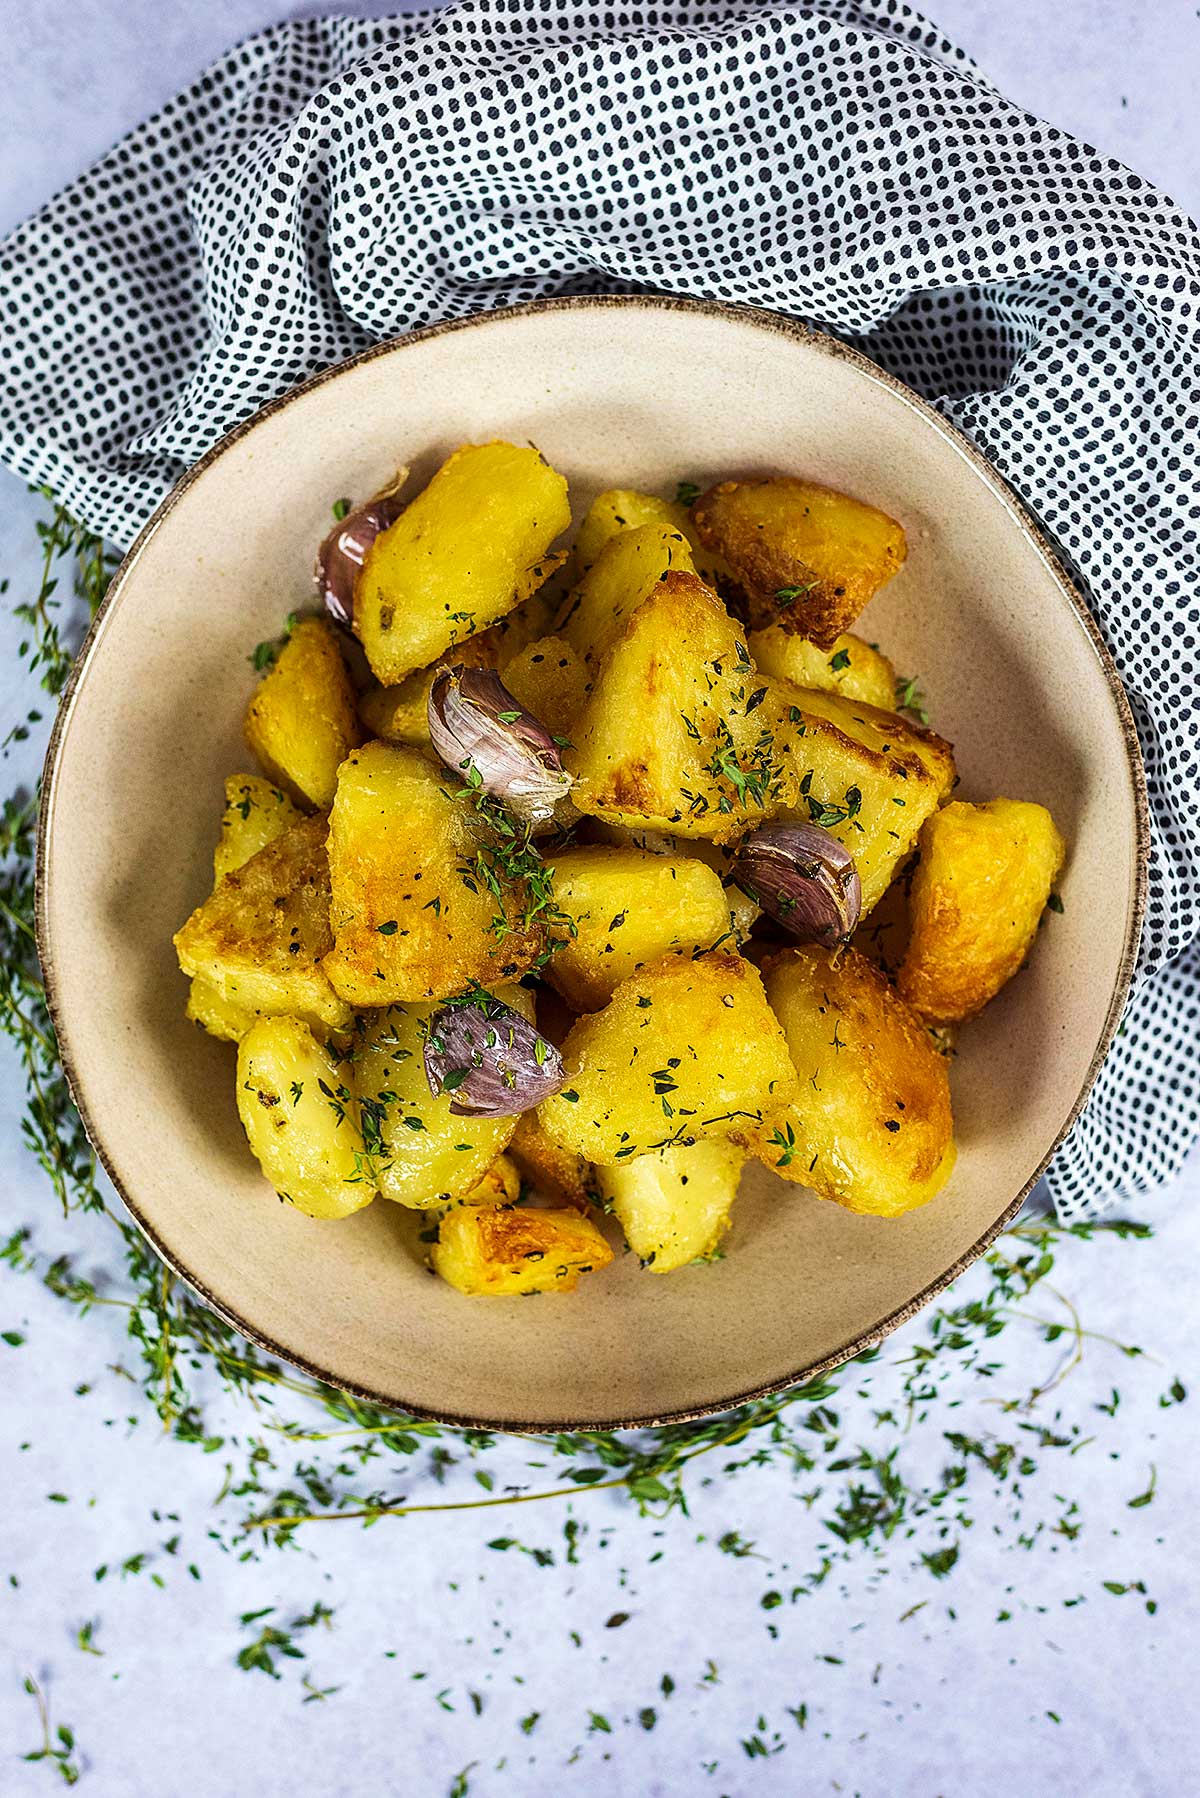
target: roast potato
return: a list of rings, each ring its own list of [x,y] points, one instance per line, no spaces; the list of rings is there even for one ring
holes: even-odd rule
[[[803,688],[827,690],[881,709],[895,710],[896,671],[888,659],[873,645],[850,633],[841,634],[830,648],[824,650],[803,637],[775,625],[750,633],[747,646],[759,672],[789,681]]]
[[[546,1134],[535,1111],[526,1111],[516,1122],[516,1128],[507,1152],[524,1178],[538,1195],[556,1199],[562,1204],[586,1211],[598,1191],[598,1177],[591,1165],[578,1153],[564,1148]],[[545,1030],[539,1006],[539,1027]]]
[[[240,867],[269,842],[300,821],[304,815],[280,789],[258,775],[230,775],[224,783],[225,803],[219,840],[214,851],[214,881]]]
[[[830,651],[881,585],[899,570],[906,557],[906,538],[901,525],[876,508],[827,487],[779,475],[759,482],[722,482],[697,499],[691,513],[702,543],[728,561],[745,602],[747,620],[753,630],[776,624]]]
[[[667,1273],[712,1256],[727,1228],[747,1151],[727,1138],[715,1137],[686,1146],[672,1146],[601,1170],[603,1196],[621,1224],[630,1248],[654,1273]]]
[[[553,855],[556,904],[574,928],[574,935],[565,934],[546,967],[546,976],[578,1013],[603,1008],[621,982],[662,955],[709,947],[730,933],[729,906],[718,874],[696,858],[658,856],[638,849],[592,845],[567,849]]]
[[[376,1195],[374,1172],[359,1126],[357,1105],[336,1062],[303,1022],[293,1018],[277,1017],[258,1020],[240,1041],[237,1066],[237,1104],[247,1139],[266,1176],[282,1198],[312,1218],[340,1219],[366,1206]]]
[[[781,815],[820,825],[846,846],[853,856],[862,886],[861,912],[864,917],[875,907],[913,846],[923,823],[950,792],[955,776],[951,745],[907,720],[831,693],[798,689],[785,682],[769,682],[770,696],[763,709],[774,708],[776,751],[786,766],[795,797],[781,809]]]
[[[689,506],[680,502],[630,489],[609,489],[596,497],[581,523],[573,545],[571,562],[578,579],[594,564],[611,537],[647,524],[658,524],[676,532],[687,541],[696,572],[710,585],[719,591],[730,572],[723,559],[703,545],[696,530]]]
[[[377,1184],[383,1197],[417,1210],[440,1205],[469,1195],[513,1138],[517,1118],[463,1117],[452,1113],[453,1092],[432,1095],[425,1072],[423,1055],[426,1027],[439,1008],[434,1003],[394,1005],[363,1017],[354,1052],[352,1084],[361,1105],[364,1132],[377,1156]],[[533,1021],[533,996],[518,985],[498,988],[495,996]]]
[[[573,1209],[555,1211],[514,1208],[461,1207],[443,1217],[431,1258],[436,1273],[467,1296],[520,1296],[532,1293],[573,1291],[581,1275],[604,1268],[612,1259],[612,1251],[594,1222]]]
[[[744,942],[760,914],[760,907],[737,883],[732,871],[737,845],[722,845],[694,837],[678,837],[659,830],[621,825],[604,819],[590,818],[586,822],[588,839],[668,857],[691,857],[702,861],[717,873],[724,889],[732,940],[737,944]]]
[[[355,589],[354,622],[373,674],[384,686],[395,685],[413,670],[427,666],[452,646],[488,628],[537,590],[561,560],[549,547],[570,523],[566,481],[533,448],[495,442],[480,446],[465,446],[455,451],[394,523],[377,537],[369,551]]]
[[[564,760],[578,782],[572,796],[580,811],[628,826],[728,842],[798,797],[795,775],[776,742],[773,714],[762,709],[770,688],[756,676],[742,633],[713,592],[694,575],[673,571],[657,582],[651,595],[634,611],[607,653]]]
[[[327,820],[317,815],[291,827],[218,882],[209,898],[191,916],[173,939],[182,971],[194,979],[203,978],[210,984],[209,1011],[214,993],[244,1014],[290,1015],[322,1031],[346,1029],[352,1019],[349,1005],[333,990],[321,963],[334,945],[329,921],[330,887],[326,848]]]
[[[566,639],[551,635],[536,640],[528,645],[503,666],[502,681],[517,701],[555,736],[568,739],[575,720],[582,711],[590,690],[587,666]]]
[[[762,971],[767,997],[784,1030],[798,1081],[798,1092],[753,1138],[759,1157],[783,1177],[857,1212],[893,1218],[928,1202],[945,1186],[955,1159],[947,1068],[919,1021],[876,966],[853,948],[832,951],[808,946],[785,950],[767,960]]]
[[[610,645],[620,636],[626,622],[672,569],[696,574],[686,537],[669,525],[650,523],[613,535],[564,604],[556,632],[567,640],[594,674]]]
[[[323,619],[305,618],[296,623],[275,664],[257,688],[248,705],[244,725],[245,740],[271,780],[309,809],[327,809],[332,801],[338,765],[360,739],[353,689],[332,627]]]
[[[910,938],[898,975],[899,992],[922,1017],[936,1024],[961,1022],[977,1014],[1024,963],[1065,854],[1065,846],[1048,810],[1037,804],[998,798],[981,805],[953,802],[930,818],[920,834],[921,856],[910,887]]]
[[[498,895],[489,890],[493,842],[469,800],[457,795],[457,778],[438,769],[415,748],[373,742],[357,751],[342,764],[330,821],[329,844],[333,946],[323,966],[336,991],[352,1005],[367,1006],[449,997],[477,982],[486,985],[515,978],[531,967],[542,945],[540,928],[521,924],[529,902],[523,883],[501,881]]]
[[[538,1118],[548,1136],[598,1165],[612,1165],[671,1144],[744,1132],[791,1101],[798,1085],[780,1026],[766,1002],[758,972],[739,956],[716,952],[692,959],[668,955],[623,983],[603,1011],[581,1018],[570,1031],[562,1050],[568,1085],[540,1105]]]

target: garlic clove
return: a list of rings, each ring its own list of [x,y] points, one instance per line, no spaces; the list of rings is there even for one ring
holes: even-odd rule
[[[426,1075],[432,1094],[453,1093],[449,1111],[455,1115],[490,1117],[515,1116],[534,1107],[563,1087],[566,1077],[560,1053],[528,1020],[487,993],[480,993],[462,1002],[446,1005],[430,1018],[423,1052]]]
[[[314,570],[314,578],[325,610],[332,620],[347,629],[353,629],[355,585],[374,540],[398,518],[406,503],[399,496],[410,471],[402,467],[387,487],[337,521],[318,549]]]
[[[428,722],[432,747],[448,768],[464,772],[480,789],[501,799],[530,829],[552,829],[561,816],[573,782],[562,766],[561,750],[549,731],[514,698],[493,669],[456,666],[443,669],[432,683],[428,704]]]
[[[830,948],[848,940],[858,922],[861,908],[861,882],[850,851],[828,832],[815,825],[777,823],[762,827],[741,840],[732,870],[741,886],[781,925],[800,940],[811,941]]]

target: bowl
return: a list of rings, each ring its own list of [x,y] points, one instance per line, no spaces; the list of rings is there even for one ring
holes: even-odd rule
[[[872,1345],[964,1270],[1013,1216],[1077,1114],[1115,1029],[1128,988],[1144,898],[1147,810],[1129,705],[1089,615],[1026,512],[974,448],[928,406],[854,350],[795,321],[749,309],[649,297],[552,300],[428,329],[374,349],[283,396],[214,447],[164,502],[123,561],[78,662],[55,726],[44,780],[38,930],[49,999],[72,1091],[103,1165],[156,1251],[217,1312],[269,1352],[363,1398],[452,1424],[537,1431],[657,1423],[716,1411],[805,1379]],[[576,512],[611,484],[673,492],[676,482],[787,468],[847,490],[899,517],[909,534],[908,564],[872,603],[857,628],[923,681],[936,727],[956,744],[964,798],[1008,795],[1049,805],[1069,845],[1061,914],[1048,917],[1029,965],[964,1035],[951,1075],[960,1155],[949,1187],[930,1205],[895,1222],[855,1216],[757,1168],[746,1178],[722,1262],[656,1278],[627,1254],[575,1293],[528,1302],[462,1298],[423,1267],[418,1215],[381,1200],[346,1222],[315,1223],[276,1201],[250,1157],[236,1114],[233,1051],[187,1023],[171,934],[208,891],[223,776],[251,765],[240,735],[254,646],[311,596],[311,560],[338,494],[367,495],[406,460],[424,477],[460,441],[533,440],[569,479]]]

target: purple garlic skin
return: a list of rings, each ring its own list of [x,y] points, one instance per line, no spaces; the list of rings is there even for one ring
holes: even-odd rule
[[[424,1064],[430,1091],[435,1097],[445,1092],[453,1093],[449,1109],[453,1115],[476,1117],[518,1116],[558,1091],[566,1081],[560,1051],[518,1013],[490,995],[482,993],[468,1001],[445,1006],[430,1018],[424,1049]]]
[[[830,833],[816,825],[780,823],[763,826],[741,840],[732,870],[738,881],[776,921],[797,938],[831,948],[847,941],[858,924],[861,908],[861,882],[850,852]]]
[[[432,746],[447,768],[467,774],[482,790],[502,800],[516,816],[535,833],[553,828],[563,813],[573,781],[563,768],[560,749],[550,732],[509,692],[494,669],[456,666],[443,669],[434,680],[428,702],[428,721]]]
[[[327,615],[344,629],[353,630],[355,584],[375,539],[394,523],[404,509],[405,503],[399,495],[407,479],[408,469],[400,469],[389,486],[336,522],[318,549],[314,570],[314,578]]]

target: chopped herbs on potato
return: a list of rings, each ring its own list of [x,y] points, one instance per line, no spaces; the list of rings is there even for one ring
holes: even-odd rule
[[[611,1165],[669,1145],[743,1133],[789,1102],[798,1085],[781,1028],[766,1001],[758,971],[737,955],[718,952],[690,958],[667,956],[621,984],[604,1010],[578,1019],[561,1048],[570,1084],[539,1107],[539,1121],[549,1137],[598,1165]]]

